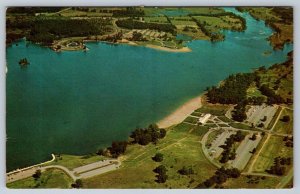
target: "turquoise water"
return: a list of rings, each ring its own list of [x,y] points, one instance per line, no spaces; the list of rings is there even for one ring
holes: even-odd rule
[[[8,67],[7,84],[7,170],[30,165],[49,159],[51,153],[83,154],[95,152],[100,147],[110,145],[111,141],[127,139],[130,132],[138,126],[143,127],[151,123],[156,122],[169,114],[186,101],[198,95],[208,86],[214,85],[231,74],[239,72],[246,72],[263,65],[267,66],[284,61],[287,53],[292,49],[292,45],[286,45],[283,51],[273,51],[272,49],[266,39],[272,32],[263,22],[254,20],[247,14],[241,14],[247,19],[247,31],[242,33],[225,31],[226,41],[214,43],[206,41],[193,41],[187,44],[193,51],[189,53],[171,53],[140,47],[125,45],[116,46],[103,43],[88,43],[89,52],[76,51],[56,53],[49,49],[29,43],[24,40],[18,42],[18,46],[14,45],[7,47],[7,63]],[[18,64],[19,60],[26,57],[31,64],[25,69],[21,69]],[[272,51],[268,56],[263,55],[264,51]]]

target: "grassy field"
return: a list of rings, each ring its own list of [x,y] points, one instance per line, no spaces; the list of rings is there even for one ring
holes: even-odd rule
[[[225,116],[219,116],[218,118],[224,122],[229,123],[234,122],[234,121]]]
[[[143,18],[145,22],[160,23],[169,23],[169,22],[165,16],[154,16],[150,17],[145,17]]]
[[[251,85],[247,90],[247,97],[256,97],[263,96],[256,86],[255,84],[256,83],[252,84]]]
[[[213,114],[213,115],[217,116],[221,116],[225,115],[225,114],[229,107],[228,105],[211,104],[206,104],[204,105],[200,108],[196,110],[196,112],[207,113]]]
[[[236,189],[247,188],[253,188],[261,189],[266,188],[264,189],[271,188],[275,188],[276,185],[280,182],[280,178],[276,177],[264,177],[264,178],[261,176],[245,176],[243,175],[236,179],[228,179],[224,185],[223,183],[224,188]]]
[[[48,165],[61,165],[66,167],[71,170],[77,167],[85,165],[99,161],[103,160],[106,158],[103,156],[93,155],[79,156],[71,155],[61,154],[59,158],[56,154],[56,160],[52,162],[47,164]]]
[[[198,122],[198,118],[192,117],[187,117],[184,121],[184,122],[193,123],[191,124],[196,124]]]
[[[192,16],[201,23],[205,25],[205,27],[213,32],[219,32],[220,29],[228,29],[226,30],[240,29],[242,28],[241,21],[234,18],[228,17],[229,16],[220,17],[202,16]]]
[[[122,159],[122,167],[118,170],[84,180],[84,187],[91,188],[193,188],[198,184],[213,174],[216,168],[209,163],[202,152],[200,142],[199,142],[208,129],[200,126],[196,126],[181,124],[169,130],[166,137],[160,141],[157,145],[151,144],[146,146],[134,145],[130,145]],[[155,182],[155,174],[152,170],[156,167],[162,163],[168,170],[167,174],[169,178],[166,183],[160,184]],[[184,166],[192,166],[195,172],[196,173],[188,176],[180,175],[177,171]],[[159,163],[153,161],[152,158],[157,152],[161,152],[164,156],[163,162]]]
[[[276,124],[275,128],[274,126],[274,131],[279,133],[288,134],[293,134],[293,111],[289,109],[284,109],[282,112],[281,116],[277,123]],[[288,116],[290,117],[290,121],[289,122],[285,122],[281,121],[281,120],[283,116]]]
[[[199,13],[206,14],[212,14],[223,13],[224,11],[223,9],[216,7],[148,7],[144,9],[146,15],[148,16],[152,16],[163,15],[167,14],[170,16],[185,16],[189,14],[195,14]]]
[[[39,179],[36,180],[32,177],[10,183],[7,184],[7,187],[16,189],[19,188],[70,188],[72,183],[72,179],[61,170],[57,169],[49,169],[45,171],[44,171]]]
[[[283,137],[275,136],[271,136],[269,140],[266,143],[266,144],[261,152],[253,166],[253,172],[264,172],[272,166],[275,158],[279,156],[284,157],[292,157],[293,155],[293,148],[287,147],[285,146],[285,142],[283,141]]]
[[[279,107],[273,117],[269,124],[268,123],[267,129],[271,129],[276,121],[278,116],[279,116],[280,113],[282,109],[282,107]]]

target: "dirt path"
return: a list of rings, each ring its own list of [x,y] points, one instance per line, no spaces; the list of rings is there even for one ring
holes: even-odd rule
[[[279,176],[271,174],[261,173],[256,173],[250,172],[252,173],[247,172],[243,172],[240,174],[245,175],[249,175],[258,176],[273,177],[279,177]]]

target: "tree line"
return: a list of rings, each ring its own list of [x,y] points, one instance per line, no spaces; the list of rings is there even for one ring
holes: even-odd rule
[[[164,138],[166,134],[166,130],[158,127],[156,124],[151,124],[146,128],[138,128],[133,131],[130,136],[133,139],[130,141],[116,141],[112,142],[111,146],[107,148],[103,149],[99,149],[96,153],[98,155],[110,156],[114,158],[118,158],[120,155],[125,153],[128,144],[132,144],[149,145],[147,144],[152,143],[156,144],[159,140],[160,139]],[[158,159],[158,158],[163,156],[159,155],[154,157],[154,160],[162,160],[162,158]]]
[[[196,188],[196,189],[200,189],[209,188],[215,185],[216,185],[216,188],[220,188],[222,184],[226,182],[228,178],[236,178],[240,177],[240,171],[236,168],[226,169],[223,167],[222,167],[218,169],[217,170],[214,175],[198,185]]]
[[[20,14],[35,15],[37,13],[54,13],[63,10],[61,9],[65,9],[65,7],[11,7],[7,9],[7,13],[16,14]]]
[[[224,81],[218,88],[214,86],[210,88],[208,88],[207,95],[209,102],[213,103],[230,104],[236,104],[243,101],[247,99],[247,90],[248,88],[257,78],[256,74],[252,73],[239,73],[235,75],[231,75],[227,78]]]
[[[29,40],[36,43],[40,43],[44,45],[51,45],[55,39],[56,40],[66,37],[82,36],[101,35],[111,30],[110,26],[112,21],[105,19],[92,19],[88,20],[84,19],[71,19],[58,17],[46,18],[42,16],[34,19],[23,19],[7,20],[7,28],[12,29],[13,32],[19,29],[23,31],[22,35],[17,35],[14,33],[10,34],[7,38],[7,42],[10,42],[21,36],[24,37],[24,36]]]
[[[176,28],[175,27],[174,25],[168,23],[164,24],[160,23],[154,23],[142,22],[131,19],[122,19],[124,20],[120,20],[116,21],[116,25],[119,27],[130,29],[147,29],[156,30],[160,31],[169,32],[173,34],[174,33]]]
[[[144,10],[139,8],[133,7],[127,7],[124,9],[118,10],[114,10],[112,11],[113,15],[113,17],[140,17],[145,15]]]

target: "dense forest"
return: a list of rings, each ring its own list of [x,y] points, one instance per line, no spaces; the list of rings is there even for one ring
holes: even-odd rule
[[[7,20],[7,28],[14,29],[20,29],[26,33],[19,35],[7,33],[7,41],[9,42],[14,40],[14,38],[22,37],[26,36],[27,39],[33,42],[40,43],[45,44],[43,45],[48,45],[52,44],[54,40],[57,40],[66,37],[84,36],[97,35],[101,35],[106,32],[112,30],[107,26],[111,24],[109,20],[103,19],[92,19],[88,20],[82,19],[77,19],[57,18],[53,17],[50,19],[46,19],[42,17],[37,18],[33,20],[16,19],[14,22]]]
[[[278,91],[280,80],[284,80],[291,83],[290,77],[287,81],[287,74],[292,74],[293,52],[288,52],[288,60],[280,64],[274,64],[268,69],[261,67],[252,73],[240,73],[235,75],[231,75],[222,82],[219,87],[214,86],[207,89],[207,95],[209,103],[234,104],[235,106],[232,115],[233,120],[241,122],[247,118],[246,113],[246,105],[261,105],[262,103],[266,103],[270,105],[274,104],[293,103],[292,98],[283,98]],[[279,73],[277,81],[274,82],[275,86],[271,87],[261,81],[261,76],[268,75],[268,72],[273,70],[281,72],[281,74]],[[255,85],[262,95],[259,96],[247,96],[247,91],[251,84],[255,84]]]
[[[145,15],[144,10],[136,8],[137,7],[128,7],[124,10],[125,9],[117,10],[113,10],[113,17],[138,17],[143,16]]]
[[[7,9],[7,13],[18,14],[35,15],[37,13],[45,13],[43,12],[52,13],[57,12],[65,8],[66,7],[12,7]]]
[[[243,101],[247,99],[247,90],[251,83],[255,81],[257,78],[256,74],[252,73],[241,73],[234,75],[230,75],[229,77],[225,79],[223,83],[218,87],[213,86],[213,87],[208,89],[207,94],[209,101],[209,102],[213,103],[232,104],[236,104]]]

